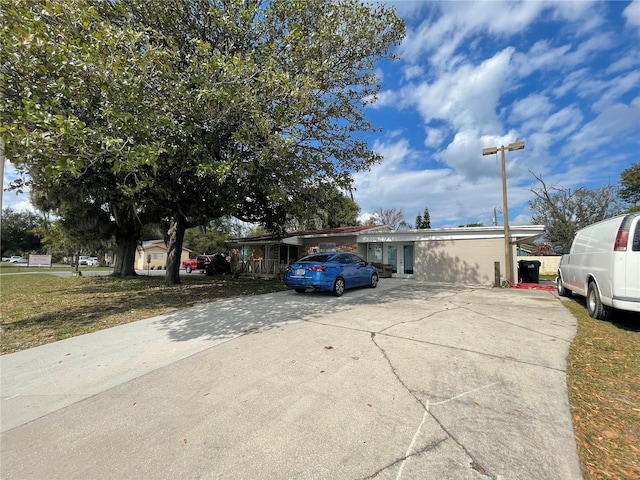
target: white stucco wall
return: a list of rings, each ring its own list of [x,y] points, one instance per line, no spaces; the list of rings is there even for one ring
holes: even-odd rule
[[[501,277],[504,278],[504,240],[499,238],[492,239],[446,240],[437,240],[415,242],[415,256],[414,275],[416,279],[426,281],[464,284],[469,285],[493,285],[495,280],[495,261],[500,262]]]

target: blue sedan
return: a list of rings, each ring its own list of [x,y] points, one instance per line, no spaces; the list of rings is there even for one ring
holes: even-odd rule
[[[289,265],[286,272],[284,281],[287,287],[293,289],[300,294],[312,289],[330,291],[336,296],[341,296],[347,288],[367,286],[374,288],[378,285],[378,273],[376,267],[354,254],[343,252],[326,252],[306,256]]]

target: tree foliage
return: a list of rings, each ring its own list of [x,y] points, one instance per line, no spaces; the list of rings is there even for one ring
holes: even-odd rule
[[[16,211],[10,208],[6,208],[2,210],[1,225],[1,253],[3,257],[6,253],[19,255],[23,253],[42,253],[42,244],[37,231],[44,224],[44,219],[40,216],[32,212],[22,211]]]
[[[317,182],[302,189],[296,196],[296,201],[288,211],[289,217],[286,225],[289,230],[323,229],[357,225],[360,208],[354,200],[343,193],[333,185],[322,182]]]
[[[534,213],[532,217],[532,223],[546,226],[545,236],[548,243],[565,247],[570,244],[576,231],[584,227],[614,215],[619,212],[619,206],[616,201],[615,188],[609,185],[594,189],[583,187],[574,190],[553,185],[547,185],[541,177],[533,174],[539,185],[531,189],[536,198],[529,202],[529,207]]]
[[[213,220],[206,225],[191,228],[187,230],[185,234],[184,245],[196,254],[226,253],[229,250],[225,241],[229,239],[232,231],[232,224],[229,218]]]
[[[343,189],[351,185],[351,173],[381,160],[356,133],[374,130],[362,113],[365,104],[374,100],[381,85],[372,70],[378,59],[393,58],[389,48],[400,43],[405,27],[393,10],[383,5],[369,6],[355,0],[304,2],[281,0],[263,2],[256,0],[118,0],[111,2],[92,0],[1,0],[0,52],[2,56],[1,130],[9,160],[30,178],[33,189],[41,192],[51,207],[107,212],[118,249],[115,273],[125,275],[132,272],[135,249],[144,224],[166,221],[169,226],[167,283],[178,283],[179,256],[186,228],[230,215],[275,229],[281,228],[289,210],[299,204],[298,194],[311,183],[326,182]]]
[[[427,207],[426,206],[423,215],[418,215],[416,218],[416,223],[415,228],[418,229],[430,229],[431,227],[430,215]]]
[[[631,209],[634,210],[640,208],[640,162],[632,164],[629,168],[625,169],[621,174],[620,186],[618,193],[619,197],[625,202],[631,205]]]

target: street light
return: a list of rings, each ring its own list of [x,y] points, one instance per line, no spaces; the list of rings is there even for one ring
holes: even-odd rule
[[[506,277],[507,281],[512,282],[513,280],[513,260],[509,237],[508,209],[506,175],[506,167],[505,150],[511,151],[523,149],[525,148],[525,141],[508,144],[508,146],[493,147],[485,148],[482,151],[483,156],[495,154],[499,151],[501,152],[502,168],[503,207],[504,225],[505,251]]]

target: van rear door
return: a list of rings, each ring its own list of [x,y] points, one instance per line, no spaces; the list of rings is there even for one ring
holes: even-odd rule
[[[626,260],[626,288],[625,297],[640,300],[640,216],[636,216],[630,226],[629,236],[628,240]]]

